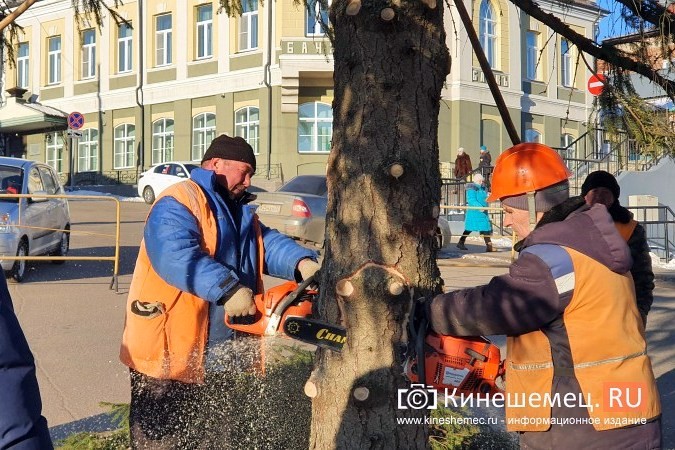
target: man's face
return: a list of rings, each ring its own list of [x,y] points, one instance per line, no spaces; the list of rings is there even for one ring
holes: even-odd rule
[[[603,187],[598,187],[600,188],[595,188],[589,191],[584,198],[588,205],[593,205],[598,203],[603,204],[608,208],[614,203],[615,199],[613,194],[610,189]]]
[[[522,239],[528,236],[532,230],[529,221],[529,215],[528,211],[507,206],[504,206],[504,226],[512,229],[517,234],[518,238]],[[543,213],[537,211],[536,216],[537,222],[543,214]]]
[[[241,197],[250,185],[251,178],[254,172],[250,164],[238,161],[227,160],[218,158],[211,159],[211,168],[216,174],[218,184],[227,189],[231,198],[236,199]]]

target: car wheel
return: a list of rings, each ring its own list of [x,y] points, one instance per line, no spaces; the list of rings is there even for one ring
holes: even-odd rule
[[[58,248],[53,252],[52,256],[66,256],[69,250],[69,243],[70,235],[69,230],[67,227],[61,234],[61,239]],[[64,264],[66,260],[53,260],[52,263],[55,264]]]
[[[150,204],[154,203],[155,199],[155,195],[154,191],[151,186],[146,186],[143,191],[143,198],[146,203]]]
[[[27,265],[27,260],[16,260],[10,272],[11,277],[16,281],[19,282],[23,281],[25,277]],[[23,238],[19,244],[17,251],[16,256],[28,256],[28,246],[25,240]]]

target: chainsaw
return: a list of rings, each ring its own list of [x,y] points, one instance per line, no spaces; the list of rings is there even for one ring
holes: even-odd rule
[[[293,281],[288,281],[255,296],[256,313],[252,318],[236,319],[225,315],[225,324],[233,330],[257,336],[271,336],[282,335],[334,351],[340,351],[346,341],[346,331],[343,327],[312,319],[312,304],[318,296],[318,288],[314,280],[318,277],[318,273],[299,284]]]
[[[496,385],[498,378],[504,378],[505,372],[499,348],[484,337],[457,337],[439,334],[427,330],[428,324],[427,317],[417,308],[425,308],[420,300],[414,302],[409,318],[408,326],[409,340],[406,360],[404,364],[404,374],[413,383],[422,383],[439,391],[444,391],[451,395],[477,395],[488,396],[503,391]]]

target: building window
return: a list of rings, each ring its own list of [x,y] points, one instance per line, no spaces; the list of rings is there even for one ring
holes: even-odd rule
[[[45,160],[47,164],[54,168],[58,173],[62,173],[63,163],[63,153],[64,141],[61,133],[53,132],[46,135],[47,142],[46,147],[46,156]]]
[[[156,66],[170,65],[172,62],[172,18],[171,14],[165,14],[156,17]]]
[[[566,39],[561,39],[561,61],[560,65],[561,69],[561,81],[562,85],[568,87],[572,87],[574,78],[573,70],[572,65],[572,46],[570,42]]]
[[[497,24],[494,11],[489,1],[487,0],[482,0],[479,12],[479,36],[480,42],[490,67],[496,68],[496,55],[497,33]]]
[[[561,137],[562,156],[567,159],[576,157],[576,145],[574,136],[565,132]]]
[[[240,18],[239,43],[239,50],[242,51],[254,49],[258,47],[258,4],[257,0],[242,0],[242,14]]]
[[[245,139],[253,149],[255,154],[258,154],[259,150],[259,108],[255,107],[247,107],[239,109],[235,113],[235,135]]]
[[[331,4],[331,0],[308,0],[306,3],[306,9],[307,13],[306,20],[306,36],[321,36],[325,35],[325,31],[324,27],[328,27],[329,22],[328,15],[328,8]]]
[[[78,145],[78,172],[86,172],[98,170],[98,130],[91,128],[82,131],[82,136],[79,140]]]
[[[331,106],[320,102],[312,102],[300,105],[298,109],[299,118],[298,131],[298,148],[299,152],[329,152],[331,144],[333,119]]]
[[[61,36],[55,36],[48,39],[48,84],[55,84],[60,83],[61,79]]]
[[[213,52],[212,47],[212,4],[197,6],[197,15],[196,29],[197,37],[196,41],[197,45],[197,59],[207,58],[212,56]]]
[[[524,141],[527,142],[537,143],[541,143],[541,133],[535,129],[529,128],[525,130]]]
[[[118,26],[118,73],[130,72],[132,69],[132,28],[128,25],[123,23]]]
[[[174,119],[159,119],[152,124],[152,164],[162,163],[173,159],[174,139]]]
[[[94,78],[96,73],[96,50],[95,31],[92,29],[82,31],[82,79]]]
[[[29,43],[25,42],[23,43],[19,43],[18,47],[17,56],[17,86],[21,88],[29,88]]]
[[[114,128],[114,168],[118,169],[134,167],[135,153],[134,149],[135,145],[135,125],[131,124],[122,124]]]
[[[539,74],[539,60],[539,33],[532,31],[526,31],[526,75],[528,80],[536,80],[540,79]]]
[[[198,161],[202,158],[211,141],[215,138],[216,118],[215,114],[211,113],[204,113],[196,115],[193,119],[193,129],[192,152],[192,160]]]

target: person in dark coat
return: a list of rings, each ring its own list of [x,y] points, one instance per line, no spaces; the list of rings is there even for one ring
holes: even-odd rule
[[[633,219],[633,214],[619,203],[620,187],[615,177],[606,171],[599,170],[589,174],[582,185],[581,194],[587,204],[592,205],[600,203],[606,206],[619,231],[627,242],[630,249],[633,262],[630,270],[633,278],[636,294],[637,305],[645,327],[648,313],[653,302],[654,276],[649,246],[647,242],[645,228]]]
[[[486,252],[490,252],[494,251],[491,241],[492,228],[488,214],[486,210],[470,209],[466,209],[465,229],[456,247],[462,250],[468,250],[465,244],[466,238],[471,232],[475,231],[482,235],[486,244]],[[484,179],[482,175],[478,174],[473,176],[473,182],[466,185],[466,192],[467,204],[471,207],[487,207],[488,204],[486,200],[488,195],[487,191],[484,185]]]
[[[4,274],[0,275],[0,449],[14,448],[24,450],[49,450],[53,448],[46,420],[41,414],[42,404],[35,369],[35,363],[27,341],[15,314]]]
[[[465,152],[463,147],[459,147],[457,151],[457,156],[455,161],[454,174],[455,178],[460,179],[464,178],[471,173],[473,169],[471,161],[470,156]]]
[[[491,154],[485,145],[481,145],[480,149],[479,164],[480,172],[483,176],[485,180],[485,184],[488,190],[490,185],[490,176],[492,172]]]

